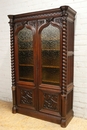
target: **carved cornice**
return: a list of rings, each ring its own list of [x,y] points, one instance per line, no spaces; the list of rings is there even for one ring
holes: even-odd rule
[[[61,17],[62,16],[62,12],[53,12],[53,13],[39,14],[31,16],[19,17],[17,17],[14,21],[14,22],[18,22],[27,20],[31,21],[30,20],[42,19],[52,17],[50,18]]]
[[[70,21],[72,21],[72,23],[75,18],[75,16],[76,12],[71,8],[67,6],[61,6],[60,8],[62,12],[62,15],[63,19],[66,18]]]

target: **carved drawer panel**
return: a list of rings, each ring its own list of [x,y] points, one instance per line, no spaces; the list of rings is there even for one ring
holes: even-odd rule
[[[54,91],[56,90],[46,90],[42,88],[39,90],[39,98],[40,96],[39,101],[39,110],[42,112],[54,115],[59,116],[61,115],[61,93],[59,92]]]
[[[33,89],[29,88],[30,89],[19,87],[17,89],[17,95],[18,101],[17,102],[18,106],[26,108],[35,109],[36,104],[35,101],[36,92],[34,88]]]

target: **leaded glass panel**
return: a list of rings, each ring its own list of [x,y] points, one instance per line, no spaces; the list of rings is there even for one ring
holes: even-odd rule
[[[33,65],[34,65],[33,58],[33,35],[31,30],[26,28],[25,26],[23,29],[19,31],[18,36],[18,50],[19,64],[19,80],[26,81],[28,81],[33,82],[34,80],[34,75],[33,77],[34,73],[33,70],[34,72]]]
[[[42,83],[55,85],[59,85],[59,84],[60,78],[59,80],[60,74],[60,62],[59,64],[60,58],[60,32],[58,28],[51,25],[49,25],[49,26],[43,29],[41,33],[41,39],[42,55]]]

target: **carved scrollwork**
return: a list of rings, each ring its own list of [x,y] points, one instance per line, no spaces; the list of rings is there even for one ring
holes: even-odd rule
[[[59,96],[51,94],[45,93],[44,94],[44,103],[43,107],[47,109],[49,109],[57,111],[59,109],[57,108],[58,104],[57,101],[58,97]]]
[[[54,20],[54,17],[50,18],[48,18],[47,17],[46,22],[49,23]]]
[[[62,18],[60,16],[59,18],[55,18],[54,21],[62,27]]]
[[[42,26],[41,25],[46,23],[46,20],[44,19],[40,19],[42,20],[38,20],[38,27]]]
[[[33,94],[31,90],[30,91],[28,90],[21,89],[21,101],[20,99],[21,104],[32,105],[33,103],[33,96],[32,98]]]
[[[26,20],[24,21],[15,23],[15,29],[16,29],[21,26],[25,27],[26,26],[30,26],[34,28],[36,27],[36,21],[30,21]]]

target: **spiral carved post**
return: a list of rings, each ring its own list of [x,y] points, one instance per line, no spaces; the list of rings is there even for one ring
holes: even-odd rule
[[[61,94],[62,98],[62,115],[61,126],[64,127],[66,126],[66,116],[67,112],[66,114],[67,109],[67,105],[66,107],[67,101],[67,14],[65,10],[63,11],[62,26],[63,26],[62,31],[62,42],[63,40],[62,45],[62,96]]]
[[[12,112],[15,113],[16,113],[16,92],[15,79],[15,67],[14,62],[15,64],[14,59],[15,61],[14,56],[14,27],[13,20],[13,16],[8,16],[10,19],[10,23],[9,21],[10,27],[10,37],[11,51],[11,68],[12,82],[12,91],[13,99],[13,103]]]

